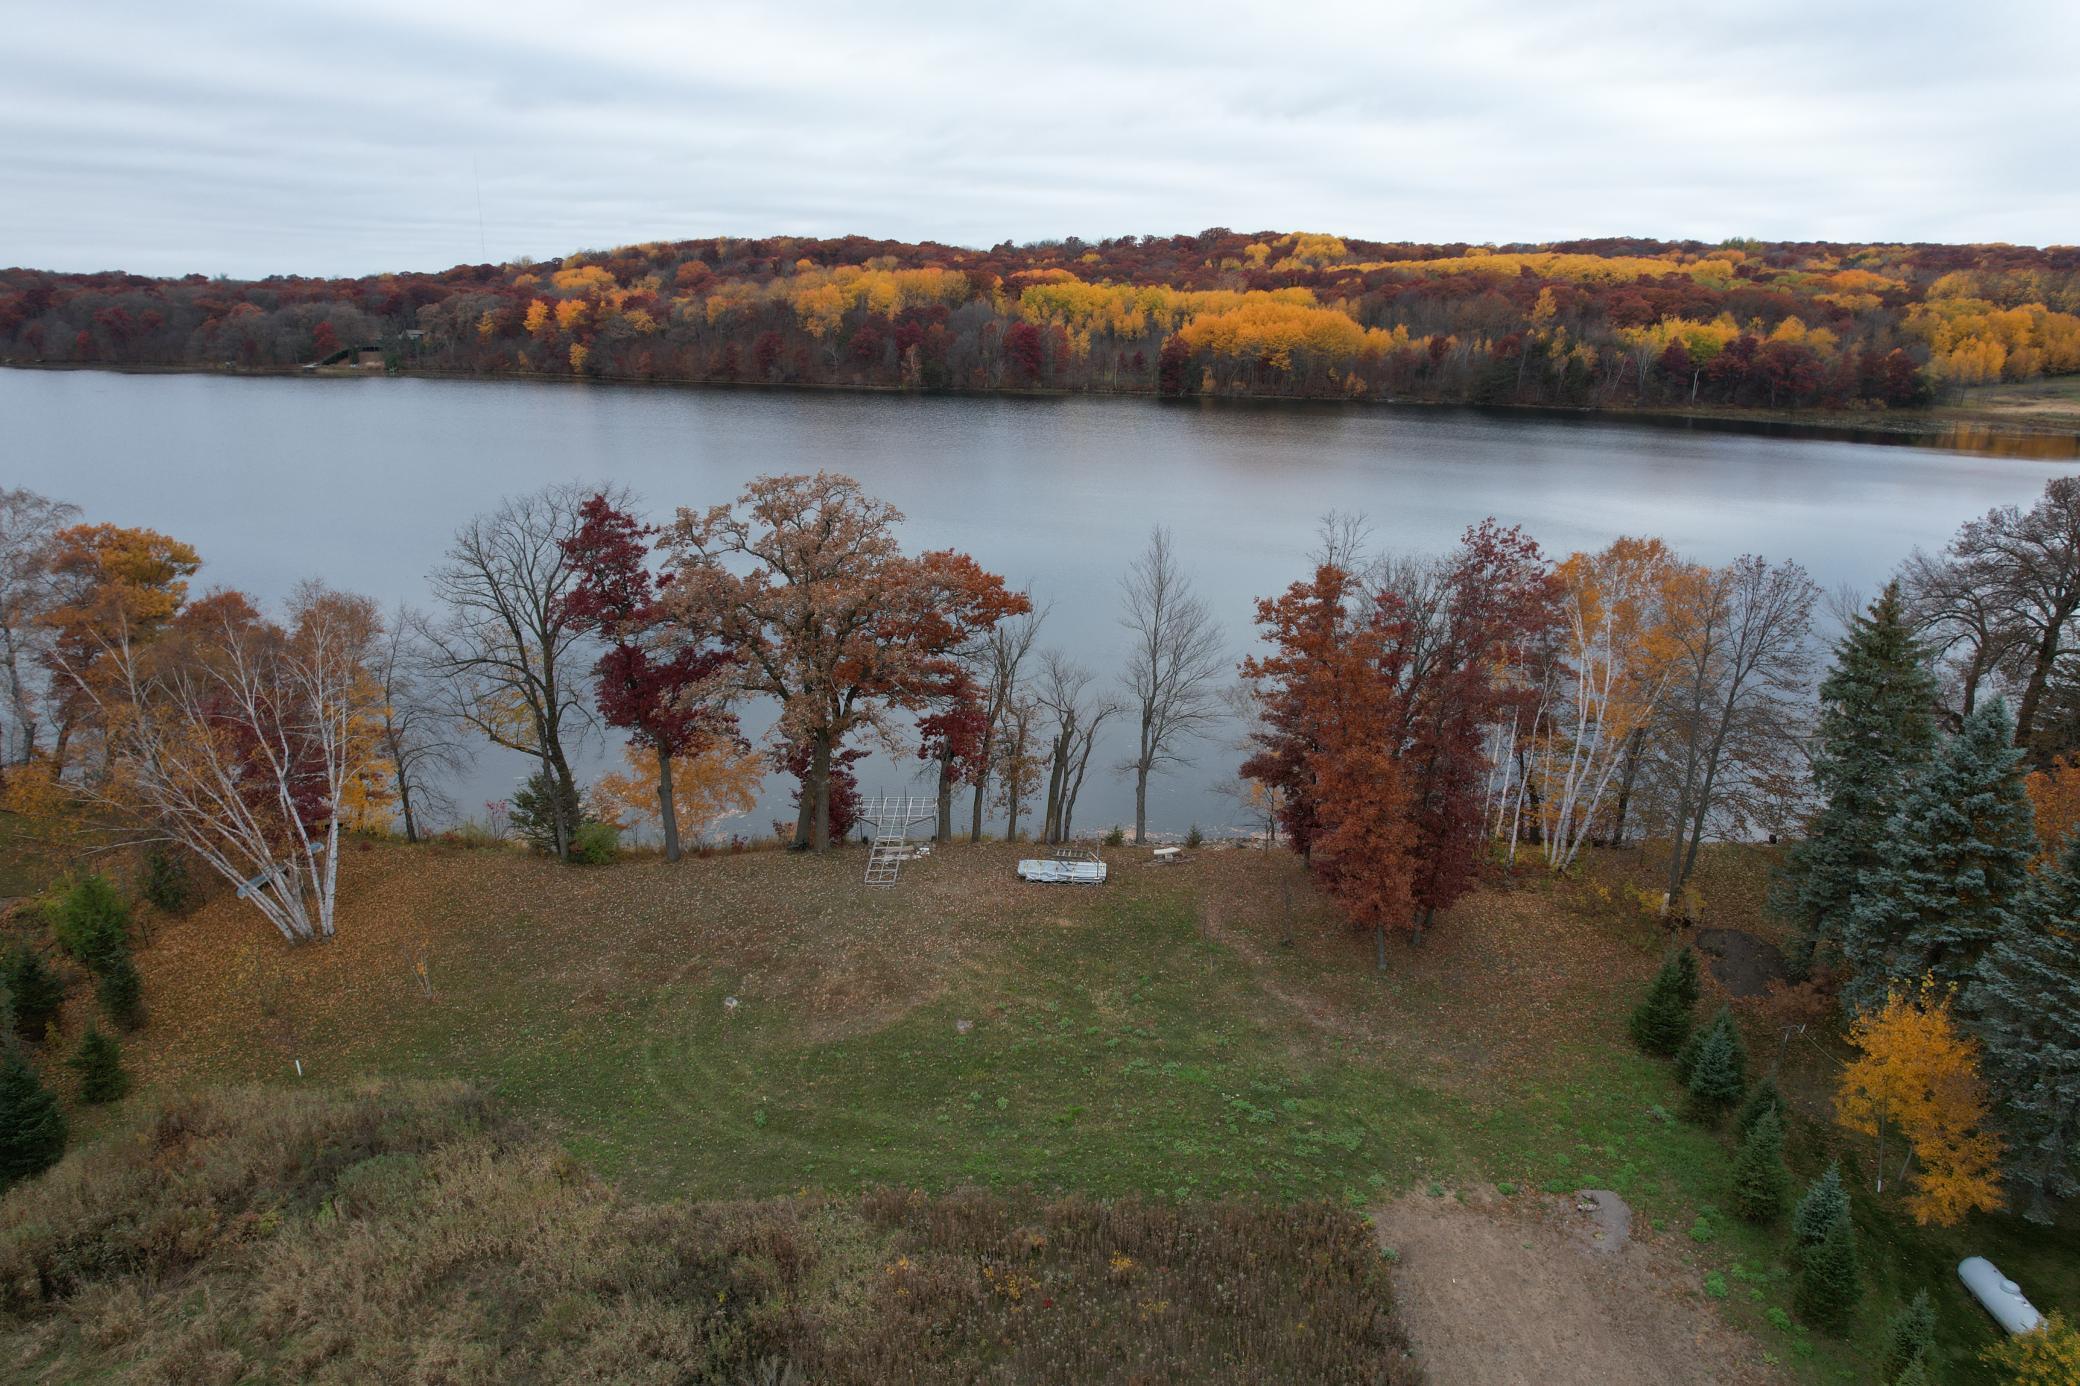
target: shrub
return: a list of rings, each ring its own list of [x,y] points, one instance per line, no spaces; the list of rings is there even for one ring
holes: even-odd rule
[[[1757,1083],[1743,1103],[1736,1117],[1736,1130],[1739,1137],[1745,1140],[1756,1123],[1766,1111],[1774,1113],[1778,1120],[1781,1132],[1787,1116],[1785,1104],[1773,1077],[1766,1076]]]
[[[1797,1254],[1798,1263],[1793,1305],[1804,1319],[1824,1328],[1839,1329],[1847,1323],[1860,1292],[1859,1271],[1854,1232],[1845,1198],[1832,1214],[1816,1240],[1800,1242]]]
[[[79,1076],[81,1101],[97,1105],[116,1100],[125,1094],[129,1085],[128,1075],[122,1067],[120,1049],[116,1040],[96,1026],[90,1025],[69,1063]]]
[[[1740,1216],[1751,1223],[1771,1222],[1782,1213],[1788,1192],[1788,1175],[1783,1162],[1783,1133],[1779,1117],[1774,1110],[1765,1110],[1750,1129],[1736,1156],[1734,1202]]]
[[[66,1123],[55,1098],[20,1051],[12,1048],[0,1059],[0,1190],[54,1165],[64,1152],[67,1136]]]
[[[1747,1059],[1745,1046],[1728,1010],[1722,1008],[1695,1051],[1686,1085],[1693,1115],[1713,1121],[1741,1099],[1744,1091]]]
[[[1103,844],[1107,846],[1116,847],[1123,845],[1125,841],[1125,835],[1122,827],[1115,825],[1104,835]]]
[[[93,971],[100,973],[112,957],[128,955],[129,908],[110,882],[99,874],[89,874],[76,881],[45,908],[54,937],[65,951]]]
[[[1204,838],[1199,826],[1195,823],[1190,826],[1183,843],[1188,848],[1198,848],[1203,844]]]
[[[1667,1057],[1676,1054],[1690,1034],[1698,984],[1695,954],[1685,946],[1666,959],[1654,978],[1645,997],[1631,1016],[1630,1027],[1634,1043],[1646,1053]]]
[[[99,978],[97,993],[102,1008],[109,1018],[125,1030],[136,1030],[144,1022],[141,1000],[141,981],[138,971],[127,955],[120,955],[112,959]]]
[[[612,863],[619,856],[619,829],[611,824],[595,821],[586,821],[578,827],[571,846],[571,861],[578,864],[599,865]]]
[[[64,985],[36,949],[25,943],[17,943],[8,953],[4,965],[4,984],[12,1003],[14,1028],[22,1038],[38,1042],[45,1037],[50,1022],[57,1017],[63,1001]]]
[[[2030,1333],[2004,1339],[1982,1352],[1982,1360],[2006,1371],[2008,1386],[2069,1386],[2080,1379],[2080,1329],[2075,1329],[2059,1311],[2054,1311],[2040,1328]]]
[[[1929,1295],[1925,1287],[1889,1321],[1882,1377],[1886,1382],[1899,1382],[1917,1364],[1925,1373],[1932,1358],[1935,1334],[1935,1315]]]

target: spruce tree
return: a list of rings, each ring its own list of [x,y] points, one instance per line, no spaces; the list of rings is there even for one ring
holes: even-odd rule
[[[18,1048],[10,1046],[0,1060],[0,1189],[49,1167],[62,1155],[67,1137],[66,1123],[53,1094],[45,1086]]]
[[[1782,1214],[1788,1192],[1789,1178],[1783,1162],[1783,1131],[1777,1111],[1767,1108],[1754,1123],[1738,1150],[1734,1167],[1735,1183],[1734,1200],[1738,1213],[1749,1222],[1768,1223]]]
[[[2049,1225],[2054,1219],[2051,1200],[2080,1191],[2075,1165],[2080,1162],[2080,834],[2074,835],[2059,862],[2036,872],[2014,905],[2013,918],[1982,961],[1965,1006],[1968,1027],[1983,1045],[1985,1077],[1999,1100],[2001,1124],[2009,1146],[2007,1177],[2030,1193],[2021,1210],[2027,1219]]]
[[[510,819],[513,830],[524,841],[544,854],[558,855],[558,830],[560,813],[566,850],[584,816],[576,788],[548,770],[536,770],[515,792],[511,800]]]
[[[1843,998],[1857,1012],[1881,1008],[1890,989],[1931,975],[1938,984],[1965,987],[1993,940],[2005,932],[2036,847],[2032,813],[2021,775],[2022,752],[2013,745],[2013,725],[2003,701],[1995,698],[1977,708],[1915,784],[1891,828],[1886,852],[1866,873],[1840,932],[1841,950],[1853,973]]]
[[[1933,1352],[1935,1336],[1935,1315],[1928,1291],[1924,1288],[1889,1321],[1883,1370],[1883,1380],[1896,1383],[1906,1379],[1906,1374],[1918,1365],[1925,1374]]]
[[[1757,1083],[1741,1106],[1736,1118],[1736,1133],[1744,1141],[1755,1124],[1765,1112],[1774,1112],[1779,1120],[1781,1132],[1786,1116],[1785,1104],[1773,1077],[1766,1076]]]
[[[141,980],[137,970],[127,955],[118,955],[109,962],[99,979],[97,993],[104,1012],[123,1029],[135,1031],[142,1023]]]
[[[1847,1323],[1861,1290],[1854,1229],[1845,1205],[1824,1229],[1819,1239],[1800,1247],[1793,1305],[1801,1317],[1819,1326],[1837,1330]]]
[[[1837,647],[1834,665],[1822,683],[1811,778],[1822,805],[1792,857],[1792,911],[1801,927],[1800,955],[1805,958],[1835,938],[1864,872],[1879,862],[1886,844],[1885,832],[1906,786],[1931,757],[1936,739],[1937,690],[1908,624],[1899,585],[1895,580],[1861,616],[1857,617]]]
[[[1795,1209],[1792,1224],[1795,1245],[1801,1250],[1819,1242],[1832,1222],[1849,1217],[1849,1199],[1837,1164],[1830,1164],[1827,1170],[1810,1185]]]
[[[90,874],[76,881],[46,909],[54,936],[62,948],[91,970],[100,973],[110,958],[128,952],[129,907],[105,876]]]
[[[1674,1055],[1689,1036],[1698,989],[1697,967],[1694,953],[1685,946],[1664,961],[1644,998],[1630,1018],[1630,1031],[1635,1044],[1644,1052],[1665,1057]]]
[[[1747,1057],[1744,1043],[1729,1011],[1722,1007],[1695,1050],[1686,1085],[1693,1114],[1705,1120],[1714,1120],[1740,1101],[1745,1090]]]
[[[12,1000],[14,1029],[23,1039],[42,1041],[51,1021],[57,1017],[63,1001],[63,984],[37,950],[25,943],[17,943],[8,953],[4,966],[5,986]]]
[[[116,1040],[97,1026],[90,1025],[69,1062],[79,1076],[81,1099],[90,1104],[101,1104],[121,1098],[128,1089],[129,1078],[122,1066],[120,1048]]]
[[[182,914],[194,898],[193,884],[185,863],[178,849],[164,844],[154,844],[145,852],[141,893],[146,900],[161,911],[171,914]]]

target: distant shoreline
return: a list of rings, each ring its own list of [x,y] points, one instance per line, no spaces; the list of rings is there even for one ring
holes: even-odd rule
[[[2051,461],[2080,459],[2080,411],[2064,417],[2030,418],[1995,409],[1947,405],[1885,411],[1819,410],[1770,410],[1736,406],[1646,407],[1492,403],[1422,399],[1344,400],[1272,395],[1163,397],[1144,390],[997,389],[993,390],[929,389],[867,384],[808,382],[767,383],[687,378],[644,378],[614,375],[582,377],[546,372],[484,372],[413,369],[376,371],[345,367],[229,367],[181,364],[0,361],[0,369],[147,375],[200,375],[239,378],[403,379],[654,388],[1046,400],[1080,398],[1139,399],[1165,407],[1465,411],[1491,416],[1624,423],[1652,427],[1943,449]]]

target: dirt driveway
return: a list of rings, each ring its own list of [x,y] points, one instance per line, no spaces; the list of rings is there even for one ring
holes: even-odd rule
[[[1769,1383],[1782,1378],[1763,1363],[1760,1347],[1721,1322],[1701,1293],[1698,1277],[1665,1237],[1644,1239],[1628,1236],[1629,1214],[1609,1196],[1599,1208],[1584,1200],[1536,1195],[1472,1198],[1467,1202],[1415,1193],[1375,1211],[1381,1244],[1395,1252],[1398,1307],[1433,1386],[1670,1386],[1674,1383]]]

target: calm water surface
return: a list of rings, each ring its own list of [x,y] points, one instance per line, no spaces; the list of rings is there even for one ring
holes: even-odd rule
[[[425,578],[458,523],[506,494],[572,478],[626,483],[654,515],[729,500],[758,473],[841,469],[904,511],[910,547],[962,547],[1052,607],[1043,638],[1106,676],[1120,667],[1117,579],[1153,524],[1167,524],[1200,591],[1228,625],[1238,656],[1250,635],[1251,602],[1301,575],[1320,517],[1331,508],[1365,513],[1382,548],[1440,551],[1485,515],[1523,526],[1556,555],[1628,534],[1657,534],[1694,559],[1719,562],[1747,552],[1800,560],[1823,585],[1874,589],[1914,546],[1940,547],[1960,522],[1998,504],[2029,502],[2058,465],[1915,447],[1765,437],[1614,422],[1356,407],[1159,405],[1145,400],[956,398],[385,379],[355,380],[0,371],[0,481],[77,502],[92,519],[152,526],[197,544],[207,563],[202,580],[276,598],[309,575],[383,600],[425,602]],[[1236,816],[1214,789],[1238,759],[1222,736],[1200,744],[1197,764],[1152,786],[1152,827],[1219,826]],[[1131,817],[1130,786],[1095,773],[1078,813],[1087,828]],[[456,797],[466,808],[510,792],[519,759],[488,754]],[[879,756],[861,767],[866,790],[906,788],[914,763]],[[778,780],[745,828],[784,813],[787,782]]]

